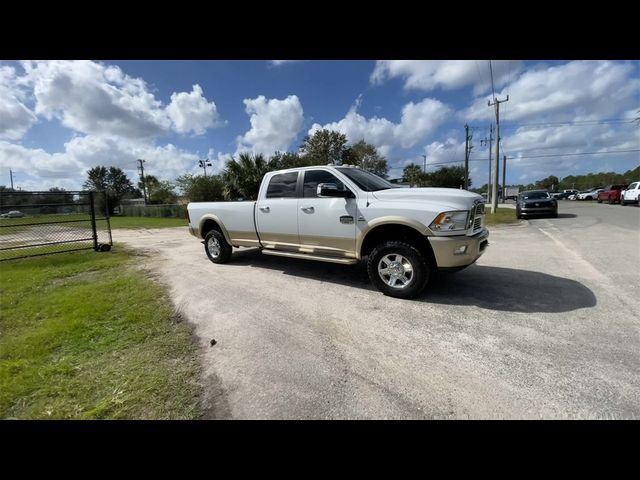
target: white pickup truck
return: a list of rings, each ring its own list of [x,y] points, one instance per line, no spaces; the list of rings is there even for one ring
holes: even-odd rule
[[[215,202],[191,202],[187,208],[190,233],[203,240],[207,256],[214,263],[226,263],[232,258],[232,247],[258,247],[266,254],[353,265],[366,256],[368,273],[373,286],[391,297],[411,298],[423,291],[433,273],[438,270],[456,270],[471,265],[480,257],[488,244],[488,232],[484,226],[484,204],[481,196],[464,190],[445,188],[401,188],[369,172],[350,166],[316,166],[268,172],[263,178],[257,201]]]

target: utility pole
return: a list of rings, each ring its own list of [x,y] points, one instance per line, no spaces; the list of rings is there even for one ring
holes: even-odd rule
[[[468,124],[465,124],[465,161],[464,184],[465,191],[468,187],[468,174],[469,152],[469,128]]]
[[[496,122],[496,154],[494,178],[491,209],[493,214],[497,212],[497,194],[499,179],[499,146],[500,138],[499,115],[499,105],[509,100],[508,94],[505,100],[499,100],[494,98],[494,102],[489,101],[487,106],[495,106]]]
[[[503,165],[502,192],[502,203],[505,203],[506,199],[506,160],[507,158],[505,154],[503,157]]]
[[[493,126],[494,125],[490,124],[490,134],[488,140],[486,137],[481,140],[481,145],[487,146],[488,144],[489,150],[489,177],[487,185],[487,196],[486,203],[490,203],[491,195],[492,171],[492,156],[491,156],[493,137]]]
[[[426,160],[427,156],[426,155],[422,155],[424,158],[423,169],[423,173],[426,173]]]
[[[141,181],[143,189],[143,193],[144,201],[145,205],[147,205],[147,199],[146,184],[144,176],[144,169],[143,165],[146,161],[142,159],[138,159],[140,172],[141,174]]]
[[[489,203],[492,197],[491,193],[492,179],[491,175],[492,173],[492,154],[493,132],[493,126],[494,125],[490,124],[489,148],[489,180],[487,186],[487,203]]]
[[[11,168],[10,170],[10,177],[11,185],[11,189],[14,190],[13,176]]]

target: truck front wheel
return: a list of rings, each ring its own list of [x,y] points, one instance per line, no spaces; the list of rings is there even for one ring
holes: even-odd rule
[[[373,285],[385,295],[398,298],[411,298],[421,293],[429,280],[430,270],[428,263],[422,253],[412,245],[401,241],[384,241],[375,247],[369,256],[367,264],[368,275]]]
[[[205,235],[204,244],[205,251],[209,259],[214,263],[220,264],[228,262],[230,260],[232,253],[232,247],[227,242],[223,234],[217,230],[211,230]]]

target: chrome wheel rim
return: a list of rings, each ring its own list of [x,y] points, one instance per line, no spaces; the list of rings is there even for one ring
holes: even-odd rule
[[[207,246],[207,248],[210,254],[213,258],[217,258],[220,255],[221,249],[220,245],[216,237],[211,236],[208,241]]]
[[[378,267],[378,273],[383,282],[390,287],[396,289],[403,289],[412,283],[414,276],[413,266],[409,260],[401,255],[392,253],[384,256],[379,262]]]

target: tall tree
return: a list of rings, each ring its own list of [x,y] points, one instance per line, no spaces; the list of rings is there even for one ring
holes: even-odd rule
[[[111,166],[107,168],[103,166],[96,166],[87,172],[87,179],[84,184],[84,189],[100,192],[106,192],[107,202],[109,214],[112,214],[115,207],[119,205],[121,200],[124,196],[133,192],[135,188],[124,172],[120,168]],[[97,203],[99,211],[105,211],[104,199],[102,195],[97,195]]]
[[[148,192],[149,196],[149,203],[154,204],[172,204],[176,202],[176,198],[175,187],[171,182],[167,181],[158,181],[158,183],[154,184]]]
[[[221,176],[224,183],[224,194],[226,199],[234,199],[241,198],[247,200],[256,200],[262,179],[266,173],[270,170],[267,162],[262,154],[257,154],[241,153],[237,159],[233,159],[227,163]]]
[[[343,163],[343,158],[345,154],[347,141],[346,135],[338,132],[326,129],[316,130],[312,136],[305,136],[301,145],[300,149],[304,158],[311,162],[312,165],[324,165],[328,164],[339,165]]]
[[[376,147],[364,141],[364,139],[351,146],[346,148],[343,157],[343,163],[355,165],[363,169],[371,172],[384,178],[386,178],[389,171],[386,158],[378,153]]]
[[[408,183],[412,186],[419,186],[423,177],[423,173],[421,167],[414,163],[409,164],[411,165],[406,166],[403,170],[403,181]]]
[[[432,187],[437,187],[460,188],[460,186],[464,186],[465,170],[463,166],[445,166],[429,174],[429,179]],[[471,177],[468,180],[468,186],[472,186]]]
[[[223,195],[224,184],[219,175],[209,175],[205,177],[204,175],[194,175],[186,174],[176,178],[176,183],[190,202],[217,201],[225,200]]]
[[[269,159],[268,165],[269,171],[277,170],[315,165],[312,158],[309,158],[301,156],[297,153],[293,152],[282,152],[278,151]]]
[[[554,189],[559,187],[560,182],[558,178],[559,177],[553,176],[555,175],[551,175],[546,178],[542,180],[537,181],[536,184],[536,188],[541,189]]]
[[[150,175],[146,175],[144,178],[144,185],[141,179],[137,183],[137,187],[139,190],[144,192],[146,188],[147,196],[150,196],[150,191],[160,183],[156,176]]]

